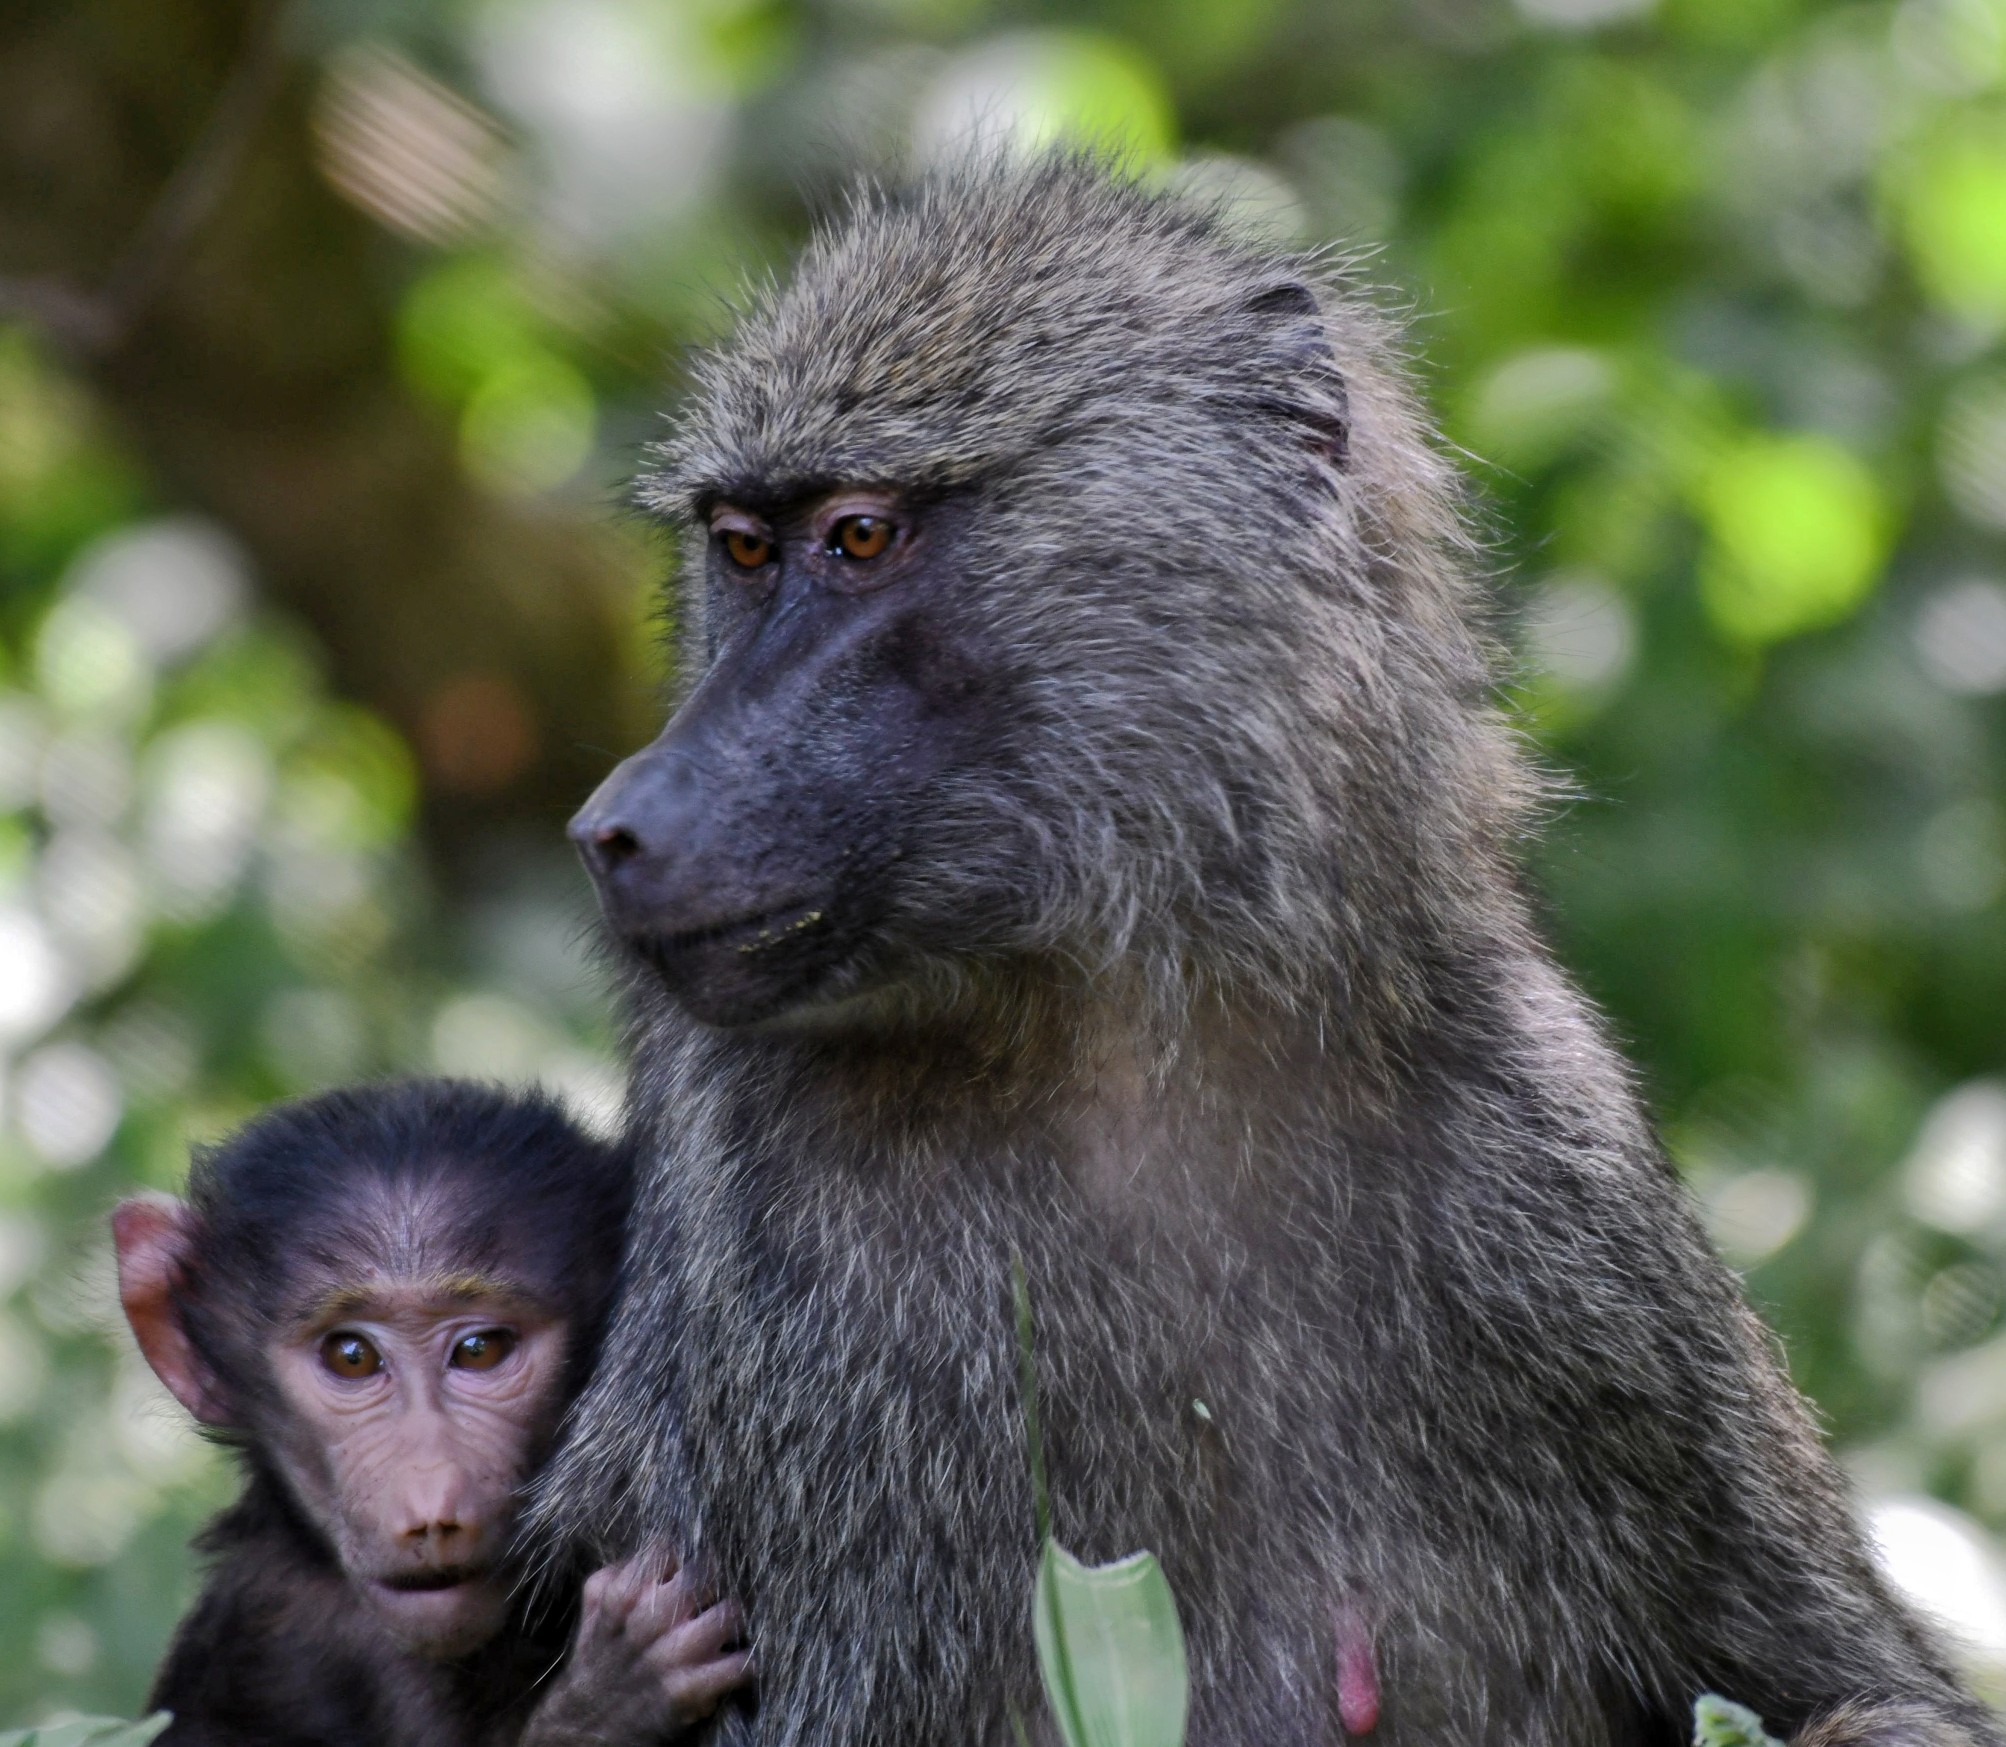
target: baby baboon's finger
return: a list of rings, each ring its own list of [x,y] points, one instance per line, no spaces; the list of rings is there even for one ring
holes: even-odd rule
[[[679,1571],[666,1580],[658,1582],[643,1592],[629,1617],[628,1630],[635,1637],[654,1638],[684,1625],[698,1614],[699,1610],[687,1573]]]
[[[678,1672],[668,1677],[664,1683],[672,1702],[686,1721],[697,1721],[710,1715],[724,1696],[748,1684],[752,1677],[752,1660],[750,1651],[740,1651]]]
[[[733,1604],[720,1604],[666,1632],[650,1646],[644,1655],[648,1666],[665,1678],[672,1678],[677,1669],[690,1670],[706,1665],[728,1652],[746,1649],[743,1617]]]

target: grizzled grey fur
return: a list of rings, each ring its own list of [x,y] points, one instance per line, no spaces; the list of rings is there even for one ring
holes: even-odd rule
[[[1056,1534],[1089,1560],[1155,1548],[1177,1593],[1193,1659],[1192,1743],[1338,1743],[1337,1622],[1368,1628],[1385,1699],[1375,1741],[1526,1746],[1682,1741],[1699,1691],[1720,1690],[1807,1743],[1969,1744],[2001,1739],[1870,1563],[1836,1472],[1735,1279],[1708,1247],[1597,1019],[1534,934],[1514,866],[1538,788],[1492,693],[1458,485],[1410,395],[1389,323],[1340,276],[1081,159],[965,165],[856,202],[710,358],[644,500],[696,528],[684,607],[694,678],[725,644],[726,583],[705,569],[701,515],[718,497],[776,503],[839,485],[890,487],[957,516],[956,574],[937,583],[928,636],[969,665],[982,745],[903,798],[893,846],[873,843],[869,934],[799,1003],[750,1025],[698,1023],[635,956],[633,1100],[652,1155],[616,1325],[542,1500],[543,1518],[613,1554],[665,1535],[700,1555],[751,1611],[761,1699],[724,1734],[765,1747],[1001,1743],[1045,1728],[1028,1623],[1035,1545],[1010,1306],[1011,1258],[1022,1256],[1035,1302]],[[802,723],[776,722],[755,763],[767,783],[828,750]]]

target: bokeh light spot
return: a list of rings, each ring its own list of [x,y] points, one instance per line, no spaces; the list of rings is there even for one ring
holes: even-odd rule
[[[1095,32],[1054,31],[1021,33],[984,42],[952,60],[922,101],[914,125],[916,143],[927,153],[953,152],[975,141],[1004,142],[1026,152],[1060,143],[1112,146],[1142,164],[1166,158],[1176,143],[1175,113],[1162,78],[1150,61],[1130,44]]]
[[[1598,691],[1616,684],[1627,671],[1638,649],[1635,615],[1627,601],[1600,577],[1586,571],[1554,575],[1539,586],[1527,607],[1522,625],[1526,656],[1533,665],[1562,684],[1575,690]]]
[[[82,1043],[64,1042],[49,1045],[28,1057],[19,1067],[14,1086],[15,1120],[24,1138],[43,1162],[56,1169],[72,1169],[92,1161],[105,1147],[116,1131],[123,1113],[123,1095],[116,1076],[101,1056]]]
[[[1836,444],[1815,435],[1748,436],[1722,452],[1705,472],[1697,495],[1709,538],[1700,573],[1701,600],[1715,627],[1732,642],[1762,644],[1842,621],[1871,593],[1885,556],[1888,518],[1879,488],[1864,464]]]
[[[544,221],[551,230],[596,246],[617,245],[669,221],[702,198],[713,180],[732,122],[730,71],[709,49],[696,8],[607,0],[503,0],[483,8],[472,46],[490,89],[500,104],[528,126],[544,186]]]
[[[1548,27],[1571,30],[1584,30],[1645,18],[1655,11],[1658,0],[1515,0],[1519,12],[1531,22]]]
[[[46,735],[46,720],[35,700],[24,694],[0,689],[0,813],[23,807],[35,794],[42,751]]]
[[[1900,1173],[1909,1209],[1917,1219],[1939,1230],[1965,1235],[1988,1228],[2006,1215],[2006,1084],[1982,1079],[1957,1088],[1938,1101],[1928,1113]]]
[[[1973,523],[1990,529],[2006,529],[2006,378],[1987,376],[1962,384],[1946,404],[1938,430],[1938,469],[1945,488],[1956,507]]]
[[[487,376],[543,349],[538,314],[522,289],[516,270],[503,261],[479,254],[454,258],[418,278],[403,295],[397,314],[398,359],[405,375],[412,384],[444,405],[458,406]]]
[[[1960,694],[1985,695],[2006,689],[2006,585],[1987,577],[1972,577],[1945,586],[1927,597],[1915,623],[1915,646],[1928,672],[1944,688]]]
[[[1709,1228],[1729,1260],[1741,1267],[1753,1266],[1783,1248],[1804,1226],[1812,1212],[1813,1198],[1809,1183],[1800,1173],[1774,1168],[1763,1168],[1720,1178],[1708,1186],[1704,1198]]]
[[[97,1633],[85,1619],[71,1613],[54,1613],[44,1617],[36,1629],[35,1642],[37,1660],[52,1673],[73,1678],[88,1673],[98,1661],[102,1647]]]
[[[1894,197],[1902,235],[1923,289],[1949,311],[1968,319],[1992,325],[2006,319],[2006,123],[1997,118],[1965,113],[1918,147],[1894,180]]]
[[[319,165],[331,187],[392,229],[422,241],[443,243],[464,237],[496,217],[503,199],[503,151],[499,132],[487,116],[394,51],[378,44],[359,44],[335,56],[316,95],[312,121]]]
[[[397,731],[371,712],[349,704],[323,709],[309,738],[286,764],[280,806],[288,842],[304,849],[377,850],[395,841],[415,816],[419,776],[409,748]]]
[[[1972,95],[1997,82],[2006,66],[2006,19],[1997,0],[1904,0],[1895,10],[1891,26],[1891,44],[1897,64],[1912,80],[1927,90],[1955,96]]]
[[[138,1529],[153,1501],[151,1490],[129,1474],[96,1463],[86,1472],[65,1467],[52,1474],[35,1493],[30,1524],[38,1549],[54,1564],[83,1569],[107,1564],[121,1552]]]
[[[1868,1510],[1869,1538],[1885,1574],[1917,1607],[1934,1618],[1968,1649],[1995,1659],[2006,1655],[2006,1586],[1981,1530],[1964,1514],[1931,1498],[1887,1498]]]
[[[533,1078],[553,1042],[547,1030],[524,1005],[494,992],[468,993],[444,1004],[435,1016],[432,1028],[432,1052],[438,1072],[520,1082]]]
[[[1285,134],[1277,148],[1307,209],[1310,222],[1320,234],[1341,241],[1368,242],[1388,235],[1398,216],[1406,165],[1385,130],[1354,117],[1330,114],[1299,123]]]
[[[94,987],[104,987],[120,978],[136,961],[144,945],[146,916],[143,876],[135,858],[120,840],[103,830],[70,827],[57,833],[43,848],[37,881],[41,912]]]
[[[162,907],[170,915],[186,921],[208,914],[225,902],[244,871],[272,792],[275,777],[269,752],[249,729],[219,719],[190,723],[160,736],[149,750],[145,773],[146,799],[141,832],[145,858],[159,888]]]
[[[74,995],[73,971],[38,918],[24,909],[0,907],[0,1042],[16,1042],[36,1036],[64,1013]]]
[[[82,551],[64,580],[68,591],[107,610],[128,630],[151,663],[162,665],[180,660],[201,648],[241,614],[251,594],[248,565],[240,544],[224,528],[202,517],[185,516],[138,523],[101,536]]]
[[[41,1401],[49,1370],[45,1342],[19,1317],[0,1307],[0,1425],[17,1423],[34,1410]]]
[[[1614,388],[1614,371],[1600,354],[1583,348],[1539,347],[1516,354],[1495,368],[1480,382],[1469,416],[1470,441],[1479,454],[1513,469],[1532,470],[1549,463],[1587,427],[1609,400]]]
[[[152,697],[152,674],[140,640],[112,609],[82,595],[70,595],[58,601],[44,620],[36,646],[36,671],[41,693],[57,711],[74,716],[100,715],[124,721],[142,714]]]
[[[1202,153],[1182,161],[1171,174],[1171,183],[1180,193],[1220,212],[1228,225],[1269,242],[1289,243],[1303,234],[1309,217],[1294,188],[1273,170],[1250,159],[1219,153]]]
[[[2006,832],[1997,803],[1989,796],[1971,796],[1944,806],[1929,820],[1917,839],[1917,860],[1924,887],[1943,908],[1954,913],[1979,911],[1988,907],[2006,891]]]
[[[459,674],[445,681],[424,701],[417,740],[426,771],[441,787],[464,794],[496,794],[525,773],[536,761],[539,737],[532,710],[520,687],[505,674],[479,672]]]
[[[531,353],[511,361],[488,376],[470,396],[461,418],[460,443],[462,462],[471,478],[499,494],[518,495],[555,489],[576,477],[591,455],[596,435],[596,402],[590,385],[579,371],[552,353]]]

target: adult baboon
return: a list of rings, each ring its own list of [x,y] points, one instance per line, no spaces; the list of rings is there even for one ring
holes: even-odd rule
[[[1077,159],[966,166],[857,203],[710,360],[644,501],[693,530],[685,603],[695,686],[659,740],[613,774],[573,825],[634,968],[637,1115],[651,1149],[623,1303],[544,1509],[612,1553],[670,1534],[750,1606],[761,1699],[728,1727],[759,1743],[1001,1743],[1040,1717],[1027,1614],[1034,1550],[1010,1311],[1010,1258],[1021,1255],[1036,1304],[1056,1533],[1088,1558],[1156,1548],[1179,1597],[1193,1658],[1192,1742],[1659,1743],[1683,1739],[1697,1693],[1718,1689],[1808,1742],[1954,1744],[2000,1739],[1870,1564],[1834,1471],[1732,1276],[1710,1252],[1595,1019],[1533,935],[1512,864],[1535,784],[1489,696],[1455,484],[1404,387],[1386,323],[1314,262],[1251,244],[1207,214]]]

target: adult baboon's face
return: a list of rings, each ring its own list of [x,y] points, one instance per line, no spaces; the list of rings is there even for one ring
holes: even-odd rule
[[[1352,785],[1382,822],[1415,813],[1386,779],[1405,735],[1391,699],[1432,692],[1387,679],[1385,652],[1442,645],[1393,626],[1418,592],[1374,567],[1396,541],[1357,519],[1367,492],[1329,319],[1313,286],[1205,221],[1103,182],[1082,200],[1076,171],[1060,158],[1029,175],[864,202],[805,250],[793,282],[749,308],[731,342],[697,362],[693,395],[641,486],[641,501],[705,542],[687,592],[695,689],[658,742],[619,768],[573,824],[614,925],[697,1018],[738,1025],[898,989],[900,1014],[970,986],[960,972],[998,958],[1065,969],[1144,964],[1156,987],[1197,972],[1293,985],[1328,949],[1304,947],[1309,916],[1343,924],[1325,900]],[[1354,880],[1391,860],[1349,855]]]
[[[945,773],[978,755],[997,715],[998,683],[973,657],[966,628],[951,622],[958,518],[951,503],[916,504],[888,491],[838,490],[777,502],[717,500],[705,506],[705,671],[657,741],[616,767],[569,828],[591,872],[610,922],[692,1014],[713,1024],[740,1025],[865,987],[883,959],[883,926],[899,885],[893,872],[928,828],[929,796]]]

